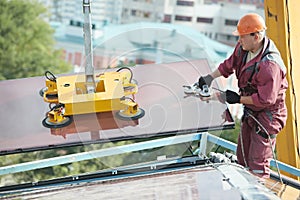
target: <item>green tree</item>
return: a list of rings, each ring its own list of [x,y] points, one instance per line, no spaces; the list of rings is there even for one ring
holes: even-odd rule
[[[0,80],[37,76],[43,75],[46,70],[50,70],[54,73],[61,73],[68,72],[72,67],[62,59],[62,51],[54,48],[55,43],[53,35],[54,35],[54,31],[48,23],[44,19],[47,15],[47,9],[35,0],[0,0],[0,22],[1,26],[0,31]]]

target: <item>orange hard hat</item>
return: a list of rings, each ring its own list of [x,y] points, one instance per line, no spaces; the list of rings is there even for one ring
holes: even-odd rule
[[[259,15],[255,13],[250,13],[248,14],[247,14],[240,19],[237,25],[237,30],[235,30],[232,34],[237,36],[244,35],[261,31],[267,29],[265,23],[264,19]]]

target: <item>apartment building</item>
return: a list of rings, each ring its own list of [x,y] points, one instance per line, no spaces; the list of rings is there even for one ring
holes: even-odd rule
[[[263,0],[92,0],[92,19],[95,29],[99,29],[108,24],[126,24],[140,22],[154,22],[175,24],[188,26],[202,33],[212,39],[231,45],[235,44],[237,38],[231,34],[235,27],[240,17],[249,12],[255,12],[264,16]],[[83,19],[82,8],[82,0],[39,0],[51,9],[51,16],[50,21],[57,21],[74,26],[82,26]]]
[[[124,3],[122,16],[122,23],[132,23],[140,21],[149,21],[183,25],[191,27],[206,35],[212,39],[231,45],[235,44],[237,38],[231,34],[236,27],[236,25],[240,17],[249,12],[255,12],[263,16],[264,16],[263,1],[259,0],[222,0],[224,1],[216,0],[167,0],[163,1],[159,0],[123,0]]]
[[[71,23],[71,21],[76,22],[83,22],[82,4],[82,0],[38,0],[42,3],[50,10],[51,15],[49,20],[59,22],[66,24]],[[92,20],[95,24],[99,24],[98,26],[109,23],[117,24],[121,24],[121,16],[123,4],[123,0],[91,0],[92,6]]]

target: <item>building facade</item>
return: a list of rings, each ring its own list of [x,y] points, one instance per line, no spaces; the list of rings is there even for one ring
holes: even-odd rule
[[[240,17],[249,12],[255,12],[263,16],[264,16],[263,1],[259,0],[241,0],[237,1],[231,0],[222,0],[224,1],[216,0],[167,0],[163,1],[159,0],[124,0],[124,3],[122,17],[122,23],[132,23],[140,21],[149,21],[183,25],[191,27],[206,35],[212,39],[231,45],[235,44],[237,40],[237,37],[233,36],[232,33],[236,27],[238,21]]]
[[[210,38],[226,44],[233,45],[237,42],[237,37],[232,35],[232,32],[235,28],[240,17],[249,12],[256,12],[264,17],[263,0],[92,0],[92,19],[95,29],[99,29],[108,24],[125,24],[141,22],[150,22],[167,23],[188,26],[202,33]],[[79,26],[83,23],[82,4],[82,0],[40,0],[50,9],[51,15],[50,21],[57,21],[74,26]]]
[[[51,15],[49,20],[59,22],[66,24],[70,23],[70,21],[76,21],[83,22],[83,17],[82,0],[38,0],[42,3],[50,10]],[[92,21],[100,25],[110,23],[117,24],[121,24],[121,17],[123,4],[123,0],[91,0],[92,8]]]

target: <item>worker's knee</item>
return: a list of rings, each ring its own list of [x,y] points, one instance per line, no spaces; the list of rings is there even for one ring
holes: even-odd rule
[[[252,157],[249,161],[249,167],[250,171],[257,175],[258,176],[262,178],[269,178],[270,176],[270,158],[266,158],[262,157],[254,158]]]

